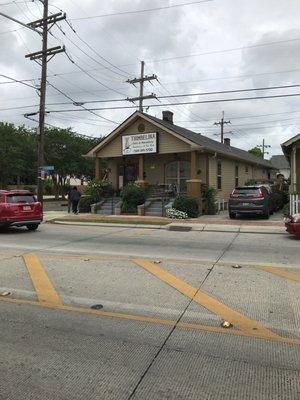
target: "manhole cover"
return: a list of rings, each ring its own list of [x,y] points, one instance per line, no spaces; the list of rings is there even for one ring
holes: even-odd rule
[[[192,227],[188,226],[183,226],[177,225],[179,226],[173,225],[172,224],[169,228],[170,231],[178,231],[187,232],[192,230]]]
[[[103,307],[103,305],[99,304],[95,304],[97,305],[93,305],[92,304],[91,309],[98,310],[102,309]]]

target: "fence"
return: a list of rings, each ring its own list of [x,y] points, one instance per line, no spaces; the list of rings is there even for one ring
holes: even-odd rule
[[[300,213],[300,196],[297,194],[291,194],[290,197],[290,214],[296,214]]]

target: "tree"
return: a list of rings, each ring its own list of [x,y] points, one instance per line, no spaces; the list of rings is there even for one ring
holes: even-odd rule
[[[247,151],[251,154],[259,158],[263,158],[263,154],[261,149],[259,147],[255,147]]]
[[[61,194],[63,195],[67,177],[72,176],[78,178],[84,177],[91,178],[94,172],[94,163],[89,159],[84,158],[84,156],[91,148],[95,146],[99,139],[90,138],[85,136],[74,133],[70,128],[66,129],[50,128],[45,129],[45,163],[54,166],[54,172],[59,178],[58,182],[55,180],[56,188],[56,195]]]
[[[5,123],[0,123],[0,187],[5,187],[6,185],[18,183],[28,184],[32,183],[32,179],[36,175],[34,172],[36,167],[35,156],[35,139],[32,131],[26,130],[24,126],[16,128],[13,124]]]
[[[37,144],[36,135],[34,130],[25,128],[24,126],[16,127],[12,124],[2,122],[0,126],[0,189],[10,184],[15,184],[22,185],[27,184],[31,185],[36,183],[37,169]],[[45,131],[45,164],[54,165],[54,171],[59,178],[57,189],[62,193],[61,188],[65,185],[66,177],[71,176],[78,178],[85,177],[89,178],[93,176],[94,172],[94,165],[93,161],[84,157],[85,154],[99,142],[99,138],[92,138],[75,133],[71,129],[47,128]]]

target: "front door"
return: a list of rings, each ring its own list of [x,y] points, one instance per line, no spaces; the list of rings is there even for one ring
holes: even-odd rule
[[[123,186],[125,186],[130,183],[134,183],[137,179],[138,175],[138,165],[136,164],[128,164],[130,165],[125,165],[123,169]]]

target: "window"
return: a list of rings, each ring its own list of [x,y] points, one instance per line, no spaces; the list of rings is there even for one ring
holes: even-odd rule
[[[168,163],[166,166],[166,178],[165,176],[166,181],[165,183],[175,188],[177,193],[186,193],[187,189],[187,186],[186,181],[191,178],[190,177],[190,162],[186,161],[175,161]]]
[[[7,203],[33,203],[37,201],[33,195],[29,195],[25,194],[24,195],[20,194],[15,194],[13,195],[8,195],[7,198]]]
[[[237,164],[235,167],[235,186],[236,188],[239,184],[239,168]]]
[[[248,175],[249,169],[248,165],[245,165],[245,173],[247,173]]]
[[[219,159],[217,162],[217,189],[220,190],[222,189],[222,163]]]

